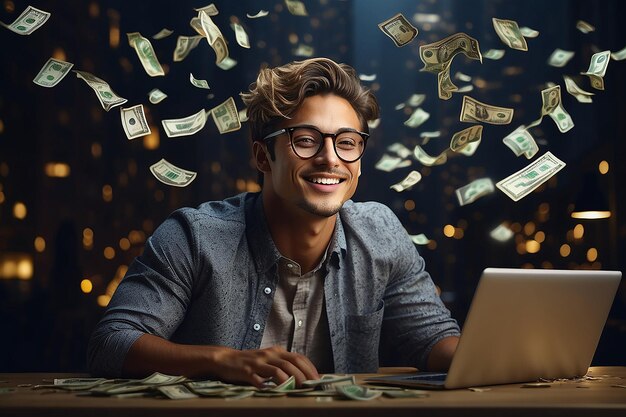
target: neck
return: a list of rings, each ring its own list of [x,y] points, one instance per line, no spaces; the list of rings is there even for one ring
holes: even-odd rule
[[[266,197],[266,193],[262,193],[264,211],[269,230],[276,247],[282,255],[298,263],[303,274],[312,270],[319,264],[333,235],[336,221],[336,214],[330,217],[322,217],[307,213],[300,209],[290,210],[282,204],[274,204],[269,197]]]

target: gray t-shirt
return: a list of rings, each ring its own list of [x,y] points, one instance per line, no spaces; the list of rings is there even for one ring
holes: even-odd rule
[[[143,254],[132,263],[111,300],[89,343],[87,364],[93,375],[119,376],[128,350],[141,335],[148,333],[182,344],[219,345],[239,349],[259,349],[279,278],[278,263],[282,257],[273,242],[265,220],[260,193],[244,193],[223,201],[203,203],[197,209],[183,208],[174,212],[147,241]],[[324,295],[335,373],[375,373],[380,365],[413,366],[424,369],[432,346],[445,337],[459,335],[459,327],[437,295],[432,280],[424,268],[424,262],[398,219],[388,207],[375,202],[357,203],[348,200],[339,212],[326,263],[327,271],[324,281]]]

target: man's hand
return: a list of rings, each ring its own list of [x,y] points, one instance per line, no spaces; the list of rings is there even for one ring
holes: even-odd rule
[[[224,380],[244,382],[249,383],[259,388],[264,387],[264,383],[269,380],[279,385],[293,375],[296,379],[296,383],[299,387],[304,380],[319,379],[320,377],[313,363],[304,355],[286,351],[283,347],[275,346],[269,348],[254,350],[238,350],[227,348],[219,348],[214,357],[216,363],[215,370],[215,376]]]

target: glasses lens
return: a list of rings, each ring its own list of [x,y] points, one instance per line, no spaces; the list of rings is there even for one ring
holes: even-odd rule
[[[304,158],[309,158],[315,155],[320,147],[320,144],[323,140],[322,135],[317,130],[306,128],[297,128],[293,130],[291,137],[294,150],[299,157]]]
[[[339,157],[344,160],[349,162],[357,160],[362,155],[364,148],[364,139],[358,132],[343,132],[338,135],[335,142],[336,151]]]

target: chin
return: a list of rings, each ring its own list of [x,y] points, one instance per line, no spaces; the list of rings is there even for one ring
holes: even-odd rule
[[[309,201],[303,200],[298,206],[302,209],[311,214],[315,215],[319,217],[326,218],[331,217],[338,213],[342,206],[343,206],[343,202],[337,203],[336,202],[330,203],[313,203]]]

